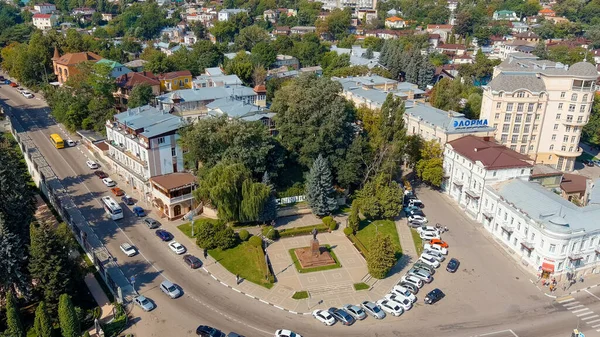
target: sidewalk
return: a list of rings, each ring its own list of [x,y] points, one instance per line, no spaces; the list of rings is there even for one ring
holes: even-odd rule
[[[94,299],[98,305],[101,309],[101,313],[100,320],[102,321],[112,317],[114,307],[110,302],[97,280],[92,273],[85,276],[84,280]]]

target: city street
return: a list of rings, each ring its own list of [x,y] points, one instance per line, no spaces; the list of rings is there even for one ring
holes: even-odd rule
[[[211,325],[226,332],[233,331],[246,336],[272,336],[275,329],[286,328],[298,332],[304,337],[337,336],[431,336],[441,334],[448,336],[490,336],[494,337],[525,336],[553,337],[566,336],[581,320],[561,303],[545,296],[530,283],[530,277],[491,239],[486,236],[458,209],[446,197],[428,189],[419,190],[418,195],[426,205],[425,211],[432,224],[439,222],[451,230],[443,236],[450,245],[450,257],[456,257],[462,262],[459,271],[451,276],[442,268],[433,276],[437,279],[423,290],[439,287],[446,293],[446,298],[431,307],[420,303],[413,310],[398,318],[389,317],[380,322],[369,318],[350,327],[341,326],[325,327],[309,316],[294,315],[257,301],[223,286],[201,270],[192,270],[145,226],[129,209],[125,209],[125,218],[116,222],[105,219],[99,200],[100,196],[111,195],[110,191],[84,163],[90,155],[83,145],[56,150],[48,138],[52,132],[68,136],[47,114],[47,108],[41,100],[25,98],[12,88],[2,85],[0,89],[0,103],[13,106],[12,112],[32,138],[97,234],[113,255],[128,278],[135,276],[135,288],[157,304],[157,308],[148,314],[135,307],[132,312],[134,326],[129,331],[139,336],[192,336],[197,326],[201,324]],[[157,288],[165,278],[182,287],[185,296],[171,300]],[[600,313],[600,294],[581,292],[575,298],[592,311]],[[140,254],[128,258],[118,249],[122,242],[129,242],[139,249]],[[198,251],[181,232],[170,229],[175,238],[193,252]],[[580,329],[588,336],[600,336],[593,326],[580,324]],[[115,176],[111,176],[119,184],[125,184]],[[425,296],[423,291],[418,294],[420,300]]]

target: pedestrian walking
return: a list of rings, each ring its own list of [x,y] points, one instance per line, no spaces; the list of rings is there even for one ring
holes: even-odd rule
[[[204,259],[207,259],[208,255],[207,249],[203,249],[203,253]]]
[[[236,285],[239,285],[240,281],[240,277],[239,274],[236,274]]]

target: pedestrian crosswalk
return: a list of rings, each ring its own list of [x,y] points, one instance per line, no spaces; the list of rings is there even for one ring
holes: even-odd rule
[[[567,297],[558,298],[556,301],[578,318],[584,323],[594,329],[598,332],[600,332],[600,314],[597,314],[582,304],[573,297],[571,296],[565,296]]]

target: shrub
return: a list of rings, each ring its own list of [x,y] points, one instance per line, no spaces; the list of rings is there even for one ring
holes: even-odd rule
[[[302,235],[310,235],[310,234],[315,227],[319,233],[321,233],[326,232],[329,228],[329,227],[323,224],[318,224],[320,225],[314,225],[284,229],[283,229],[278,233],[279,237],[301,236]]]
[[[245,229],[243,229],[239,231],[238,235],[241,241],[247,241],[248,240],[250,236],[249,232]]]
[[[211,249],[219,248],[226,249],[234,247],[237,244],[234,230],[221,221],[206,219],[206,221],[200,221],[198,225],[198,232],[196,236],[197,244],[200,248]]]
[[[249,243],[254,246],[257,247],[261,247],[262,245],[262,239],[260,237],[256,236],[253,236],[249,238]]]
[[[350,227],[345,227],[343,231],[346,236],[348,236],[352,234],[353,234],[353,229]]]
[[[275,240],[275,239],[279,238],[279,231],[272,226],[267,226],[262,229],[262,235],[271,240]]]
[[[333,231],[334,230],[337,228],[337,223],[333,217],[329,216],[327,216],[322,219],[325,226],[327,226],[328,229]]]
[[[305,188],[303,184],[299,182],[296,182],[290,187],[283,191],[278,191],[277,193],[277,197],[280,198],[291,197],[296,196],[300,196],[305,194]]]

